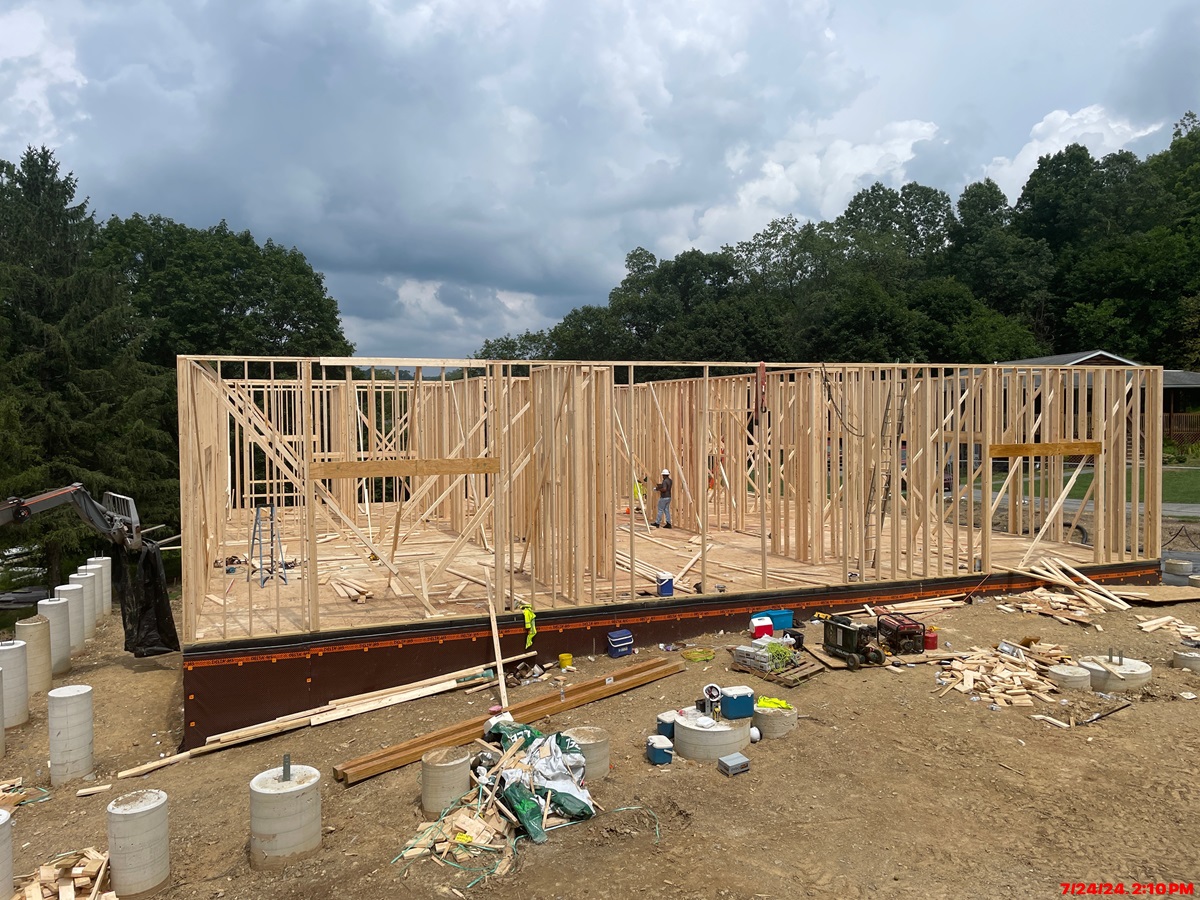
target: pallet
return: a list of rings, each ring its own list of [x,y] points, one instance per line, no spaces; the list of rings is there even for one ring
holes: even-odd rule
[[[806,661],[799,664],[777,672],[766,672],[736,663],[731,664],[732,669],[741,672],[752,674],[764,680],[787,687],[794,687],[823,671],[824,667],[818,663],[811,661]]]

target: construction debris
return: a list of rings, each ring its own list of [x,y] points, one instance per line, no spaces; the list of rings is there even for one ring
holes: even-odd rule
[[[337,575],[330,578],[328,583],[339,597],[357,603],[365,603],[368,599],[373,599],[374,595],[370,588],[362,583],[345,575]]]
[[[32,874],[15,879],[16,891],[12,896],[12,900],[48,900],[53,897],[62,900],[73,900],[77,897],[89,898],[89,900],[116,900],[116,894],[110,890],[101,893],[108,879],[108,853],[100,853],[92,846],[83,850],[57,854]]]
[[[1070,657],[1060,645],[1043,643],[1036,638],[1027,638],[1018,645],[1003,640],[997,647],[982,649],[974,646],[970,654],[960,659],[951,660],[938,676],[937,696],[943,697],[952,690],[990,700],[994,709],[1035,706],[1035,700],[1053,704],[1058,701],[1050,695],[1059,689],[1045,675],[1051,666],[1070,662]]]
[[[1175,616],[1167,615],[1151,619],[1140,615],[1135,617],[1139,620],[1138,626],[1143,632],[1152,633],[1161,630],[1170,630],[1181,640],[1194,641],[1200,638],[1200,628],[1186,624]]]

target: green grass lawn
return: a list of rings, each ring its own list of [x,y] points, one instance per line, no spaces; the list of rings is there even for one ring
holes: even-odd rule
[[[1200,467],[1195,468],[1176,468],[1164,469],[1162,475],[1163,503],[1200,503]],[[1089,471],[1080,474],[1068,496],[1072,499],[1082,499],[1093,480],[1093,473]],[[1005,483],[1002,475],[994,478],[993,489],[997,490]],[[1127,472],[1126,487],[1128,492],[1132,487],[1132,472]],[[1144,496],[1144,476],[1139,480],[1139,498]],[[1064,476],[1064,485],[1070,480],[1070,473]],[[1025,479],[1025,487],[1028,491],[1028,479]]]

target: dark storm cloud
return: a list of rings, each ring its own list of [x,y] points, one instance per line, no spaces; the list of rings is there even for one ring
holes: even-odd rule
[[[666,258],[692,246],[707,250],[748,238],[778,215],[834,218],[860,186],[916,180],[956,192],[990,172],[1011,192],[1043,153],[1080,138],[1099,153],[1155,137],[1152,120],[1181,99],[1184,86],[1153,97],[1165,79],[1195,88],[1196,66],[1185,51],[1195,36],[1195,12],[1153,0],[1090,17],[1091,5],[1071,0],[1049,7],[1026,0],[998,6],[820,0],[561,3],[535,0],[290,0],[91,3],[30,1],[0,16],[0,157],[13,158],[27,142],[54,145],[99,214],[159,213],[201,228],[220,222],[304,251],[338,300],[362,354],[462,356],[503,333],[543,328],[582,303],[603,304],[637,245]],[[1115,50],[1120,47],[1131,87],[1115,112],[1100,106]]]

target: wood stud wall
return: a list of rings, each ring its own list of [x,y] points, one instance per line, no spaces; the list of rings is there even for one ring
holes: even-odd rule
[[[197,620],[234,540],[248,554],[253,509],[274,505],[293,570],[256,592],[244,635],[319,630],[331,536],[381,574],[391,594],[439,615],[429,593],[463,576],[456,559],[467,549],[488,554],[483,580],[504,608],[594,605],[631,595],[646,582],[635,552],[648,530],[639,516],[623,515],[641,478],[651,489],[665,466],[674,478],[674,525],[698,535],[695,574],[707,585],[711,540],[734,532],[758,540],[757,588],[780,588],[810,567],[823,567],[816,582],[892,581],[992,571],[993,533],[1028,534],[1029,548],[1065,540],[1082,516],[1063,486],[1087,478],[1094,563],[1155,559],[1160,553],[1162,371],[1156,368],[655,363],[687,377],[639,382],[641,364],[455,360],[249,359],[181,357],[178,365],[186,641],[228,638],[227,620],[199,635]],[[434,528],[453,538],[436,547],[425,539]],[[644,515],[652,521],[656,495],[648,493]]]

